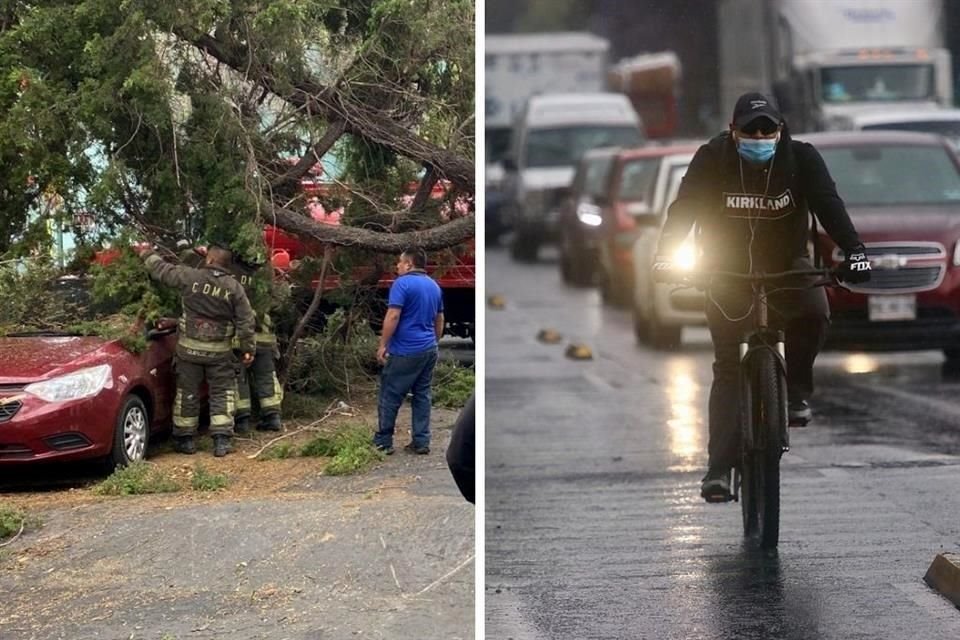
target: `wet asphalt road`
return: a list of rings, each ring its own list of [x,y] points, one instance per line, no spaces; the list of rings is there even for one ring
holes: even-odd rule
[[[682,350],[669,354],[635,346],[629,311],[603,307],[595,290],[564,287],[553,262],[516,266],[501,248],[487,252],[487,294],[503,294],[507,308],[486,311],[486,637],[492,639],[734,638],[845,639],[960,638],[960,611],[924,584],[922,577],[938,551],[960,551],[960,379],[945,371],[937,352],[869,355],[827,352],[818,360],[814,426],[792,430],[792,450],[783,457],[781,538],[778,556],[769,557],[743,543],[739,505],[705,505],[699,497],[699,483],[706,461],[706,409],[712,354],[706,329],[686,331]],[[563,357],[570,340],[584,341],[594,349],[594,360],[580,363]],[[557,328],[566,338],[560,345],[545,345],[534,337],[543,326]]]

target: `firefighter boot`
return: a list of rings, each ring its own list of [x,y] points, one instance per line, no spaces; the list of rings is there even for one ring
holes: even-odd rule
[[[213,453],[215,457],[224,457],[231,451],[230,441],[231,439],[229,435],[217,434],[213,436],[214,449]]]
[[[234,426],[234,431],[236,435],[244,435],[250,433],[251,429],[251,423],[249,415],[235,417]]]
[[[281,431],[281,418],[279,412],[272,412],[261,416],[260,423],[257,428],[258,430],[265,431]]]
[[[173,438],[173,447],[175,452],[189,455],[196,453],[197,449],[195,441],[193,436],[181,436]]]

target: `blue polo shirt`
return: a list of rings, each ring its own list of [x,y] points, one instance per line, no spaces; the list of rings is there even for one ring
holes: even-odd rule
[[[412,271],[397,278],[391,286],[387,306],[400,309],[400,317],[395,331],[388,344],[388,352],[393,355],[409,355],[425,351],[437,345],[434,322],[437,314],[443,311],[442,293],[438,284],[423,271]]]

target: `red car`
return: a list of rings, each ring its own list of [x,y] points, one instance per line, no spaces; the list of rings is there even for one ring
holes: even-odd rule
[[[872,275],[869,283],[848,286],[851,291],[828,289],[832,319],[829,340],[834,346],[861,349],[942,349],[949,360],[960,358],[960,158],[946,139],[936,135],[890,131],[810,134],[798,136],[814,145],[823,156],[872,262]],[[820,230],[819,249],[827,264],[837,264],[843,259],[840,251]]]
[[[145,457],[150,437],[159,431],[169,429],[175,389],[172,361],[176,342],[175,327],[165,331],[154,331],[148,340],[148,348],[139,354],[131,353],[116,340],[58,332],[36,332],[8,335],[0,339],[0,467],[45,461],[70,461],[103,458],[111,467],[125,465]]]

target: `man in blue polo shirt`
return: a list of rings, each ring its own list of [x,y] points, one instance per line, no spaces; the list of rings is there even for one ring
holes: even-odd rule
[[[383,366],[378,407],[379,419],[378,431],[374,437],[374,446],[388,454],[393,454],[393,437],[397,415],[406,395],[412,391],[412,440],[404,449],[417,454],[429,454],[430,441],[431,384],[433,372],[438,356],[438,341],[443,333],[444,323],[442,295],[440,287],[425,271],[427,259],[424,250],[411,248],[402,252],[397,265],[398,277],[391,287],[377,355],[379,361]]]

